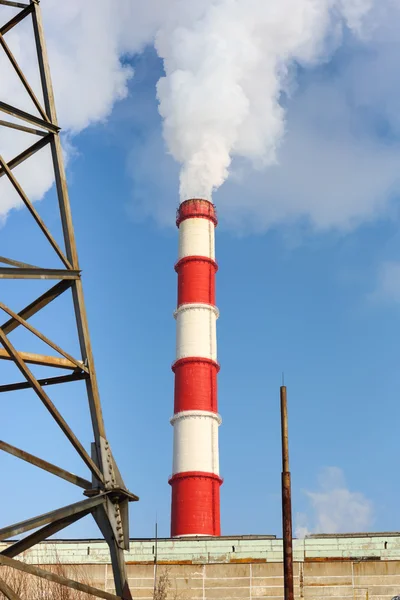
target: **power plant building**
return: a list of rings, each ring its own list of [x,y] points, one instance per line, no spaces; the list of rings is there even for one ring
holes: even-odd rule
[[[188,600],[283,600],[283,588],[282,541],[272,536],[254,536],[250,535],[214,538],[201,537],[193,538],[131,540],[130,549],[126,554],[128,579],[133,598],[139,600],[153,600],[155,580],[163,576],[169,579],[168,598]],[[400,533],[377,533],[373,534],[315,535],[294,541],[294,582],[295,598],[303,600],[390,600],[400,593]],[[56,563],[58,571],[75,578],[78,574],[86,581],[100,589],[113,593],[114,587],[108,547],[103,540],[50,540],[27,552],[24,561],[47,566]],[[0,552],[8,544],[0,543]]]

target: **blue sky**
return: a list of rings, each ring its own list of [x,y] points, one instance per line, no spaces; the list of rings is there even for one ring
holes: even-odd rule
[[[239,160],[233,164],[233,176],[215,195],[220,221],[217,231],[217,301],[221,314],[218,324],[219,402],[223,422],[220,432],[222,534],[280,534],[280,469],[279,388],[284,370],[289,400],[291,462],[295,521],[313,531],[324,526],[326,514],[339,502],[336,529],[397,530],[397,502],[400,486],[393,474],[398,466],[396,427],[399,417],[398,329],[400,289],[397,193],[390,172],[381,186],[373,187],[388,162],[397,168],[398,133],[385,106],[365,95],[365,111],[352,92],[352,69],[368,51],[349,39],[328,63],[298,73],[297,85],[287,100],[287,134],[281,145],[281,164],[258,173]],[[128,487],[142,499],[132,507],[132,537],[152,536],[157,515],[160,535],[169,535],[170,488],[167,482],[172,466],[172,440],[173,376],[170,367],[174,359],[176,283],[177,232],[173,222],[178,201],[178,167],[164,148],[154,86],[162,73],[162,63],[151,47],[124,62],[136,71],[129,83],[127,96],[115,104],[107,119],[70,138],[69,185],[94,352],[109,440]],[[3,398],[2,439],[86,476],[85,470],[30,391]],[[81,499],[78,490],[8,456],[1,456],[10,492],[0,498],[3,525]],[[28,214],[13,210],[0,231],[0,254],[43,265],[49,254],[36,236]],[[50,390],[56,404],[88,446],[90,436],[88,413],[79,383]],[[77,348],[70,317],[60,317],[55,305],[31,322],[72,352]],[[2,297],[16,311],[47,286],[37,281],[27,292],[21,285],[2,282]],[[37,206],[46,223],[58,232],[53,190]],[[66,530],[70,536],[98,536],[94,524],[88,519]],[[21,378],[11,365],[0,364],[0,379],[17,381]],[[19,349],[34,350],[19,333],[13,339]],[[310,192],[327,194],[315,204]],[[361,521],[355,516],[354,505],[364,511]],[[368,208],[358,208],[364,191]],[[71,308],[64,299],[57,304],[67,312]],[[354,171],[347,179],[346,164]]]

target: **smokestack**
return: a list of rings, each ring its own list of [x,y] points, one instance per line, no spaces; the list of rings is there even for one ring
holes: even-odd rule
[[[176,360],[172,368],[175,374],[174,415],[170,422],[174,428],[173,461],[173,473],[169,482],[172,487],[171,536],[220,536],[220,486],[222,482],[219,473],[218,428],[221,422],[217,405],[217,374],[220,368],[217,362],[216,323],[219,314],[215,304],[215,275],[218,267],[215,261],[214,237],[217,220],[215,208],[211,202],[201,199],[191,199],[183,202],[178,210],[176,223],[179,229],[179,256],[175,269],[178,275],[178,304],[175,316],[177,329],[176,348]]]

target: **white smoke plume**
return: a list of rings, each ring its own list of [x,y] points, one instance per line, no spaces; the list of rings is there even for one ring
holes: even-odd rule
[[[196,196],[211,198],[212,191],[220,187],[227,178],[232,156],[246,157],[261,167],[276,162],[276,152],[285,131],[285,112],[280,103],[281,94],[289,89],[291,69],[294,64],[312,65],[326,56],[326,52],[340,42],[343,26],[358,30],[371,5],[369,0],[215,0],[190,1],[182,0],[177,2],[156,37],[156,49],[163,59],[166,76],[157,83],[160,112],[164,119],[164,135],[168,146],[175,159],[182,164],[181,179],[181,199]]]
[[[309,216],[316,227],[351,227],[385,209],[389,192],[397,187],[398,148],[372,139],[362,140],[351,132],[347,122],[350,116],[345,105],[337,135],[316,137],[306,119],[295,124],[297,132],[286,132],[285,98],[295,90],[296,66],[312,67],[328,59],[341,43],[344,32],[365,33],[367,23],[375,22],[380,54],[377,59],[354,65],[354,73],[347,73],[346,83],[357,104],[371,111],[379,101],[391,125],[398,122],[398,93],[393,87],[399,46],[397,39],[398,6],[394,0],[206,0],[118,0],[118,11],[113,0],[72,0],[62,3],[57,0],[42,0],[42,8],[60,124],[69,139],[89,126],[106,120],[117,102],[127,96],[129,80],[135,75],[127,59],[153,43],[164,63],[165,75],[158,84],[157,92],[164,123],[164,135],[169,151],[181,165],[181,197],[199,195],[209,197],[228,177],[232,158],[241,157],[256,166],[275,165],[264,177],[260,169],[245,182],[243,189],[231,179],[228,202],[221,191],[219,197],[226,219],[235,228],[245,208],[261,230],[276,222]],[[54,181],[49,162],[45,169],[38,155],[16,169],[15,173],[33,200],[41,199]],[[38,90],[38,79],[31,37],[26,26],[19,25],[5,36],[34,88]],[[0,52],[1,99],[32,111],[23,90]],[[30,143],[23,134],[15,134],[0,128],[0,153],[8,159]],[[14,207],[19,205],[19,199],[1,178],[0,183],[0,221]],[[329,89],[329,97],[314,94],[314,105],[323,102],[327,113],[337,110],[338,103]],[[387,45],[387,31],[378,25],[382,21],[393,23],[393,40]],[[0,8],[0,18],[16,13],[13,9]],[[341,102],[346,93],[331,85]],[[313,113],[312,98],[308,103],[307,118]],[[308,137],[299,136],[300,125],[306,128]],[[377,85],[371,83],[370,70]],[[393,13],[384,14],[388,6]],[[302,151],[305,143],[310,152]]]
[[[300,538],[310,533],[342,533],[368,531],[373,521],[373,504],[362,493],[352,491],[348,488],[343,471],[337,467],[326,467],[321,472],[319,478],[319,488],[315,491],[305,491],[311,506],[311,515],[298,514],[296,520],[296,536]]]

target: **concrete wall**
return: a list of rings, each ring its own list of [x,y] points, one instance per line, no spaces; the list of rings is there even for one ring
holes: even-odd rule
[[[157,547],[158,575],[167,572],[171,583],[171,597],[183,600],[245,600],[260,599],[276,600],[283,599],[282,541],[271,537],[248,536],[244,537],[186,539],[178,540],[158,540]],[[296,589],[296,598],[315,600],[320,598],[389,600],[400,593],[400,534],[382,534],[338,536],[312,536],[294,542]],[[54,541],[41,544],[25,556],[25,560],[39,564],[61,563],[80,566],[85,569],[86,575],[93,584],[109,591],[113,590],[112,572],[107,547],[102,541]],[[133,597],[142,600],[152,598],[154,581],[156,544],[154,540],[132,540],[130,550],[126,555],[129,579]]]

